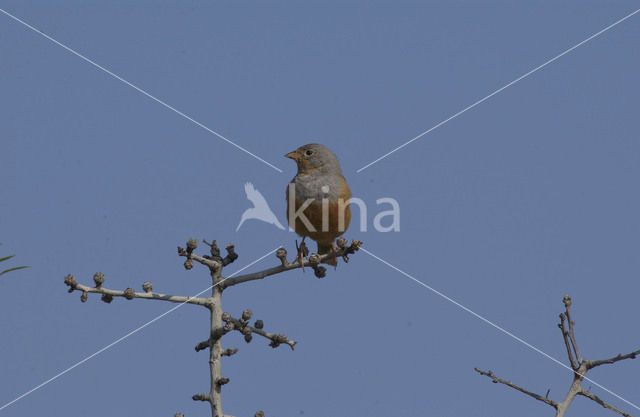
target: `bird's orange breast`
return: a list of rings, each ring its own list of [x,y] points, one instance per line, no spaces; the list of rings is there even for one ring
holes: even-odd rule
[[[331,245],[334,239],[343,234],[349,226],[351,218],[351,213],[348,201],[351,196],[350,190],[348,186],[345,182],[337,199],[327,199],[325,203],[321,200],[314,199],[303,209],[302,214],[309,222],[312,227],[309,229],[300,216],[293,218],[293,213],[297,212],[305,203],[306,199],[298,195],[295,196],[295,210],[291,211],[289,198],[287,201],[287,217],[289,222],[289,226],[299,235],[303,237],[308,237],[321,244],[327,244]]]

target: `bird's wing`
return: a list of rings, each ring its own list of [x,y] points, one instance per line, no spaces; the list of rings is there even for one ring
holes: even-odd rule
[[[253,203],[254,207],[258,208],[259,207],[262,209],[266,207],[270,212],[268,204],[262,194],[258,190],[254,188],[253,184],[248,181],[245,185],[245,190],[247,199]]]

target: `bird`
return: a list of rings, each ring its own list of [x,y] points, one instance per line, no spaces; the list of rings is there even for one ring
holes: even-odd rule
[[[287,186],[286,196],[287,202],[287,217],[289,226],[303,239],[298,255],[302,264],[302,249],[306,236],[317,242],[317,253],[321,255],[331,252],[335,253],[334,240],[345,232],[349,225],[351,217],[351,213],[348,202],[351,196],[351,191],[343,175],[338,159],[334,153],[323,145],[314,143],[304,145],[284,156],[297,162],[297,173]],[[338,261],[334,258],[331,264],[335,265]]]
[[[252,183],[248,182],[244,186],[247,199],[254,205],[243,212],[240,222],[235,230],[238,231],[242,224],[249,219],[257,219],[274,225],[280,229],[285,231],[285,228],[278,220],[272,211],[263,195],[256,189],[254,187]]]

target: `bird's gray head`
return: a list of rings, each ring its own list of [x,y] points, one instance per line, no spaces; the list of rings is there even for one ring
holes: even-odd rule
[[[309,173],[316,172],[342,174],[339,162],[335,154],[324,145],[312,143],[312,144],[303,145],[294,151],[285,155],[285,157],[292,159],[297,163],[299,173]]]

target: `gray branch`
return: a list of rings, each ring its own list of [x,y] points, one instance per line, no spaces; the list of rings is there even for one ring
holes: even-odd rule
[[[251,340],[250,334],[253,333],[261,336],[270,340],[270,346],[275,348],[282,344],[288,345],[293,350],[297,342],[288,339],[286,335],[270,333],[256,327],[252,327],[247,323],[251,315],[249,312],[249,318],[245,319],[239,319],[231,317],[228,313],[224,313],[221,319],[228,324],[222,328],[225,333],[234,330],[241,332],[245,337],[245,341],[250,342]],[[244,315],[251,310],[245,310]]]
[[[286,343],[292,350],[297,342],[289,339],[286,335],[270,333],[263,330],[263,321],[257,320],[253,326],[249,325],[251,310],[244,310],[240,319],[234,318],[222,311],[222,293],[225,288],[242,283],[260,279],[297,268],[311,267],[318,278],[325,277],[326,269],[320,263],[335,265],[335,258],[340,257],[347,263],[348,256],[355,253],[361,246],[361,242],[354,240],[348,247],[346,239],[340,238],[336,242],[338,248],[335,252],[323,255],[313,254],[303,261],[287,262],[285,250],[281,248],[275,253],[281,265],[253,273],[226,279],[222,275],[223,268],[238,258],[233,245],[229,245],[225,248],[227,253],[223,258],[215,240],[211,243],[204,241],[210,248],[210,255],[198,256],[194,252],[199,243],[194,239],[188,239],[186,248],[178,247],[178,255],[186,258],[184,265],[185,269],[190,270],[194,267],[194,261],[207,267],[212,281],[210,297],[191,297],[154,293],[150,281],[142,284],[143,292],[137,292],[130,288],[123,290],[115,290],[103,287],[104,277],[103,273],[96,273],[93,278],[95,286],[79,284],[72,275],[65,276],[64,282],[69,288],[69,292],[81,291],[81,301],[86,302],[89,293],[101,294],[103,301],[109,303],[117,296],[130,300],[135,298],[192,304],[203,306],[210,310],[209,338],[197,344],[194,350],[199,351],[209,349],[210,392],[192,395],[193,400],[210,403],[212,417],[232,417],[222,413],[222,401],[221,394],[222,386],[229,383],[229,379],[221,375],[221,358],[234,355],[239,349],[222,349],[222,336],[235,329],[242,333],[246,342],[250,342],[254,333],[270,340],[270,346],[275,348]],[[258,411],[255,416],[264,417],[264,412]]]
[[[89,286],[77,283],[72,275],[68,275],[65,279],[65,284],[69,286],[69,292],[78,291],[82,291],[81,301],[86,301],[88,293],[93,293],[102,294],[102,300],[108,303],[115,297],[122,297],[130,300],[136,298],[152,300],[166,301],[176,303],[185,303],[209,307],[210,300],[207,298],[172,295],[157,293],[149,291],[141,292],[137,292],[130,288],[123,290],[115,290],[99,286]],[[98,273],[94,276],[101,276],[102,274]]]
[[[301,264],[299,260],[291,263],[286,260],[286,251],[282,248],[278,250],[277,256],[281,261],[281,265],[270,268],[260,271],[226,279],[220,284],[223,289],[242,283],[260,279],[283,272],[305,267],[312,267],[317,275],[324,274],[324,268],[318,265],[332,259],[335,257],[340,257],[347,262],[349,258],[348,255],[353,254],[360,248],[362,242],[355,240],[347,247],[346,240],[342,239],[344,242],[338,239],[338,249],[335,254],[330,253],[322,255],[313,254]]]
[[[640,353],[640,349],[635,351],[624,355],[620,354],[616,356],[608,359],[586,361],[587,369],[591,369],[598,366],[605,364],[612,364],[619,361],[627,359],[635,359]]]
[[[589,391],[583,388],[581,384],[587,372],[593,368],[605,364],[610,364],[627,359],[635,359],[637,355],[640,355],[640,349],[624,355],[620,354],[612,358],[600,360],[589,360],[583,359],[579,352],[574,332],[574,323],[572,319],[570,309],[572,302],[570,297],[567,294],[563,299],[565,310],[560,316],[560,322],[558,326],[561,330],[568,357],[574,372],[572,382],[562,402],[557,402],[550,399],[547,396],[543,397],[508,381],[503,380],[495,376],[492,371],[485,372],[474,367],[475,371],[492,379],[493,383],[500,383],[508,386],[549,405],[554,407],[556,411],[555,417],[563,417],[577,395],[581,395],[594,401],[604,407],[626,417],[632,417],[630,414],[626,413],[607,403]],[[565,325],[565,320],[568,325]]]
[[[491,370],[487,371],[483,371],[477,368],[473,369],[480,374],[491,378],[493,383],[498,383],[503,384],[530,396],[535,399],[553,407],[557,409],[558,403],[548,398],[532,392],[525,389],[509,381],[504,380],[495,376]]]
[[[586,397],[594,401],[599,404],[603,407],[611,410],[617,413],[626,417],[633,417],[633,416],[620,410],[613,406],[605,402],[597,396],[589,391],[585,389],[582,389],[578,394]]]

